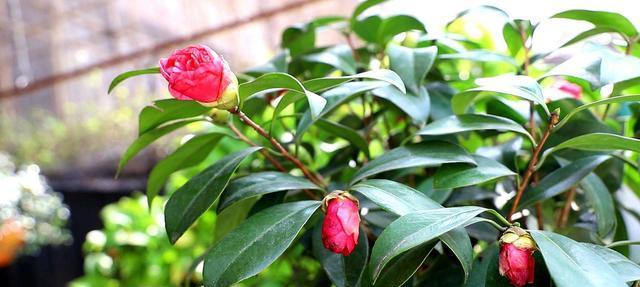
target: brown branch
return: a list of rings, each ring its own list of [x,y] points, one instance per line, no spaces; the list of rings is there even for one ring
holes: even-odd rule
[[[267,133],[261,126],[254,122],[241,111],[237,107],[236,109],[230,110],[231,113],[237,115],[242,122],[255,130],[259,134],[269,141],[281,154],[299,168],[305,176],[310,180],[316,184],[321,187],[326,188],[326,184],[324,183],[322,178],[318,174],[314,173],[307,168],[299,159],[292,155],[274,138]]]
[[[576,187],[572,187],[568,192],[564,206],[558,218],[557,224],[558,228],[563,228],[566,226],[571,209],[571,205],[574,200],[576,193]]]
[[[535,166],[538,160],[541,151],[551,132],[553,127],[558,123],[558,119],[559,115],[555,112],[553,112],[550,117],[548,125],[544,134],[538,145],[534,150],[526,171],[522,181],[519,186],[511,209],[508,216],[508,219],[511,220],[511,218],[516,211],[520,202],[522,196],[535,170]]]
[[[344,33],[347,43],[350,49],[355,62],[360,62],[360,58],[356,48],[349,33]]]
[[[248,138],[234,125],[232,121],[228,121],[228,125],[233,132],[243,141],[251,146],[259,146],[256,144]],[[288,172],[274,157],[272,157],[266,149],[261,149],[260,152],[266,159],[270,161],[275,168],[282,172]],[[304,189],[303,192],[309,197],[313,199],[318,199],[318,197],[313,193],[310,190]]]
[[[256,144],[248,138],[239,130],[237,128],[233,123],[232,121],[229,121],[228,125],[231,130],[243,141],[251,146],[259,146]],[[274,167],[280,171],[285,172],[287,171],[276,159],[272,157],[266,149],[261,149],[259,153],[263,154],[266,159],[271,162]]]

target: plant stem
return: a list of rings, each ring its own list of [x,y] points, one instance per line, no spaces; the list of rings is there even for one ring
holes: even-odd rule
[[[355,46],[352,40],[351,35],[350,33],[344,33],[347,43],[350,48],[351,52],[355,62],[360,62],[359,54],[358,54]]]
[[[552,112],[546,130],[542,138],[534,150],[526,171],[522,180],[519,186],[511,209],[509,213],[508,218],[510,220],[515,212],[516,212],[522,196],[535,170],[535,166],[538,160],[539,155],[553,128],[558,122],[559,115],[555,112]]]
[[[622,241],[614,242],[610,244],[606,245],[606,247],[611,248],[620,246],[633,245],[640,245],[640,241],[639,241],[625,240],[627,241]]]
[[[493,215],[503,223],[507,226],[512,226],[511,222],[505,218],[498,212],[496,210],[490,209],[489,212],[490,213]]]
[[[575,196],[576,192],[576,188],[572,186],[567,194],[566,198],[565,203],[558,218],[557,224],[558,228],[565,228],[567,223],[568,219],[571,209],[571,204],[573,203]]]
[[[260,152],[264,157],[272,163],[275,168],[282,172],[288,172],[282,165],[279,161],[272,157],[266,149],[261,149]],[[259,146],[256,144],[248,138],[234,125],[232,121],[229,121],[228,124],[229,128],[243,141],[251,146]],[[309,190],[304,189],[303,192],[309,197],[313,199],[319,199],[314,193]]]
[[[254,122],[249,118],[241,111],[237,107],[236,109],[230,110],[231,113],[237,115],[242,122],[255,130],[259,134],[269,141],[281,154],[299,168],[306,177],[314,183],[323,188],[326,188],[326,185],[323,181],[320,175],[316,174],[311,171],[297,158],[292,155],[274,138],[267,133],[261,126]]]
[[[256,144],[248,138],[239,130],[237,128],[233,123],[234,122],[230,121],[228,123],[229,128],[243,141],[251,146],[259,146]],[[267,150],[263,149],[259,151],[266,159],[272,163],[274,167],[280,171],[285,172],[287,171],[276,159],[271,156]]]

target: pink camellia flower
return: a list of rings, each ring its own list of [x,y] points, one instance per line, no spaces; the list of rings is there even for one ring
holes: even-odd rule
[[[180,100],[194,100],[199,102],[204,105],[226,110],[233,108],[238,104],[238,82],[236,77],[231,71],[224,59],[207,46],[201,45],[193,45],[175,51],[167,58],[160,59],[160,69],[163,76],[169,83],[169,90],[172,96]]]
[[[534,274],[535,262],[533,254],[536,249],[535,243],[527,232],[520,228],[515,226],[510,228],[504,233],[500,239],[499,272],[501,275],[507,277],[513,286],[520,287],[534,282]]]
[[[326,213],[322,227],[322,240],[324,247],[335,253],[339,253],[345,256],[349,255],[355,248],[358,242],[360,217],[359,216],[359,204],[357,199],[348,193],[340,191],[335,191],[328,195],[323,200],[323,209]]]
[[[580,99],[582,94],[582,88],[581,86],[571,82],[564,80],[560,80],[557,84],[557,89],[571,95],[574,99]]]

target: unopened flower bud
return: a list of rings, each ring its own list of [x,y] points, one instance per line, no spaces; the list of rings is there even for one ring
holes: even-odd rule
[[[357,199],[350,194],[342,191],[335,191],[323,198],[323,210],[326,213],[322,227],[322,240],[324,247],[335,253],[339,253],[345,256],[349,255],[355,248],[358,242],[360,217],[359,214],[359,203]]]
[[[513,286],[520,287],[534,282],[534,272],[535,262],[533,254],[536,249],[535,243],[531,237],[526,231],[519,227],[513,227],[509,228],[500,239],[499,270],[501,275],[507,277]]]

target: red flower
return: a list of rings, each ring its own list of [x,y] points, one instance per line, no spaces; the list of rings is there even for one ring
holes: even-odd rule
[[[208,47],[203,45],[194,45],[174,51],[168,58],[160,59],[160,69],[163,76],[169,83],[169,90],[172,96],[180,100],[195,100],[207,106],[216,107],[220,109],[230,109],[236,106],[238,101],[238,83],[237,79],[230,69],[227,63],[221,57]]]
[[[326,210],[326,213],[322,227],[322,237],[323,245],[329,250],[335,253],[339,253],[345,256],[349,255],[355,248],[358,242],[360,217],[359,216],[359,204],[356,198],[349,194],[341,191],[339,192],[333,192],[323,199],[323,209]]]
[[[519,227],[511,227],[503,234],[500,240],[501,244],[499,258],[499,271],[502,276],[506,276],[513,286],[520,287],[534,282],[534,273],[535,261],[533,255],[536,248],[534,242],[528,233]]]

